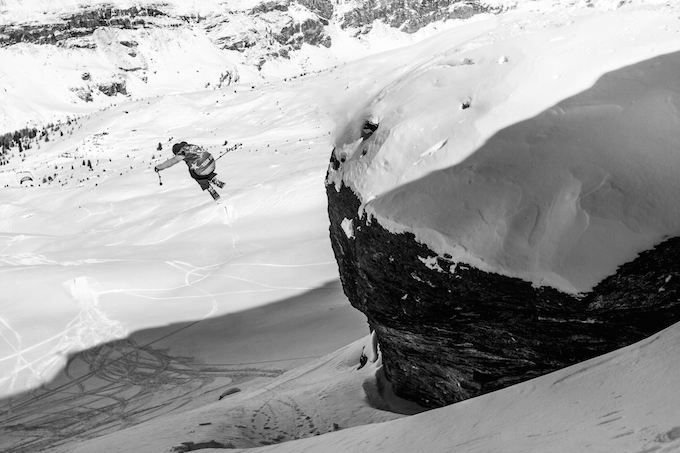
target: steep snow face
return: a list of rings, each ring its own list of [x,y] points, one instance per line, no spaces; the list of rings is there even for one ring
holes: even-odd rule
[[[676,176],[680,163],[680,78],[680,19],[663,11],[633,13],[625,9],[545,24],[509,20],[492,33],[478,37],[449,33],[451,46],[383,90],[337,137],[335,155],[343,164],[329,176],[336,185],[348,184],[360,197],[367,213],[393,232],[409,231],[438,253],[482,269],[575,293],[587,291],[620,265],[669,236],[680,234],[680,181]],[[379,126],[371,136],[359,136],[364,120]],[[535,29],[528,34],[523,26]]]

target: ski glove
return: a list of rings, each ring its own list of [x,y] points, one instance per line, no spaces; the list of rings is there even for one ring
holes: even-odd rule
[[[158,172],[156,173],[160,172],[160,169],[158,167],[154,167],[155,172]]]

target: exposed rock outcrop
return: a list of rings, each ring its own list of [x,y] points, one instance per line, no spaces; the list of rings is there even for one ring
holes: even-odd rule
[[[104,6],[94,9],[84,10],[76,14],[64,17],[61,22],[35,25],[23,24],[0,25],[0,48],[23,42],[38,44],[44,44],[61,45],[67,40],[91,35],[97,28],[104,27],[124,28],[128,29],[144,27],[149,23],[149,18],[166,16],[160,10],[153,8],[134,7],[126,9],[120,9],[109,6]]]
[[[98,90],[108,96],[114,96],[117,94],[127,95],[127,90],[125,81],[112,81],[108,83],[102,83],[97,86]]]
[[[443,0],[406,0],[402,2],[395,2],[387,0],[365,0],[356,7],[344,13],[339,20],[343,28],[360,28],[362,32],[368,32],[375,21],[379,20],[393,27],[408,33],[412,33],[433,22],[452,19],[464,19],[480,13],[490,11],[489,7],[481,4],[477,1]]]
[[[262,3],[243,13],[235,13],[231,16],[222,18],[213,18],[209,28],[212,39],[224,50],[231,50],[244,53],[248,59],[252,60],[259,69],[268,61],[280,58],[288,59],[291,52],[301,49],[303,45],[330,47],[331,39],[325,28],[330,22],[324,17],[329,11],[325,8],[316,6],[315,2],[305,2],[310,6],[309,10],[299,3],[284,1]]]
[[[505,387],[579,362],[638,341],[680,320],[680,238],[671,238],[618,269],[617,274],[604,280],[584,297],[571,296],[548,287],[536,288],[526,281],[481,271],[439,256],[415,240],[413,234],[391,234],[375,220],[359,214],[360,200],[345,184],[337,191],[335,184],[327,184],[330,235],[344,290],[353,306],[366,314],[370,328],[376,332],[382,353],[385,372],[398,395],[427,407],[442,406]],[[333,156],[330,165],[337,169],[340,164]]]
[[[300,23],[289,25],[281,29],[280,33],[273,36],[280,44],[288,45],[295,50],[299,50],[304,43],[316,46],[330,47],[331,43],[331,39],[326,33],[324,27],[329,22],[310,19],[308,19]]]
[[[298,0],[298,3],[304,6],[308,9],[316,14],[320,17],[324,19],[329,20],[333,17],[334,9],[333,3],[329,0]]]

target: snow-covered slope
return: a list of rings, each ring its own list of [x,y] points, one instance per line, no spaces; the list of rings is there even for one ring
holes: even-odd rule
[[[559,18],[531,33],[518,33],[523,22],[507,22],[481,39],[449,37],[451,46],[421,64],[420,68],[385,88],[338,140],[335,156],[343,162],[332,180],[349,185],[363,200],[365,210],[394,232],[410,231],[437,253],[480,268],[570,292],[585,292],[641,252],[680,232],[680,207],[676,198],[680,185],[674,175],[680,166],[678,126],[680,122],[680,83],[677,77],[680,66],[679,19],[669,8],[652,11],[621,10],[611,14]],[[357,135],[363,117],[380,126],[373,136],[364,141]]]
[[[54,2],[18,0],[4,0],[0,7],[0,134],[31,126],[40,127],[132,99],[147,98],[169,94],[219,88],[236,82],[253,83],[290,78],[322,70],[378,52],[413,43],[455,24],[455,19],[430,25],[428,20],[407,33],[383,25],[379,20],[361,33],[341,23],[343,11],[365,8],[372,10],[371,4],[349,2],[336,5],[337,17],[324,19],[324,7],[334,8],[330,2],[264,2],[260,0],[221,2],[216,0],[183,2],[127,1],[123,0],[74,2],[67,0]],[[448,11],[443,17],[455,17],[455,12]]]
[[[508,157],[521,158],[520,145],[528,143],[524,122],[563,102],[563,127],[583,132],[591,149],[611,138],[570,120],[567,107],[593,112],[599,120],[635,101],[653,114],[649,125],[667,133],[678,90],[667,70],[675,60],[680,28],[677,7],[654,2],[616,8],[614,2],[593,2],[607,9],[528,4],[536,8],[470,22],[416,45],[297,80],[235,85],[212,90],[131,101],[81,117],[33,146],[24,157],[0,168],[0,377],[4,396],[29,388],[34,392],[2,403],[1,450],[102,451],[186,451],[196,446],[260,446],[305,437],[313,438],[264,447],[267,451],[632,451],[673,451],[679,449],[680,431],[677,360],[678,325],[628,348],[492,394],[411,417],[383,410],[418,411],[391,396],[370,336],[310,363],[311,357],[325,354],[364,335],[366,326],[339,295],[336,266],[330,249],[323,179],[332,145],[353,142],[366,114],[391,131],[404,131],[367,152],[377,166],[376,150],[390,150],[390,164],[405,171],[411,187],[419,178],[475,156],[473,146],[508,145]],[[223,207],[215,206],[179,166],[161,173],[162,187],[151,166],[169,156],[170,144],[180,139],[204,145],[218,156],[228,142],[242,147],[218,160],[218,174],[226,183]],[[403,216],[390,221],[387,207],[408,206],[383,192],[397,188],[388,171],[374,171],[379,185],[371,186],[357,151],[346,175],[361,195],[378,195],[365,208],[394,229],[410,226]],[[663,179],[658,155],[638,167],[656,177],[632,181],[667,190],[674,182]],[[658,235],[666,213],[658,208],[669,201],[661,191],[650,208],[658,225],[640,231]],[[558,151],[559,128],[528,136],[534,143],[549,139],[547,151]],[[542,177],[538,171],[517,182],[549,182],[566,189],[573,186]],[[429,132],[432,143],[409,142],[413,128]],[[494,266],[494,270],[536,278],[520,266]],[[17,172],[32,171],[35,187],[19,186]],[[267,376],[238,382],[238,366]],[[673,134],[654,137],[653,143],[670,152]],[[635,206],[599,198],[601,210]],[[477,164],[477,170],[492,162],[514,167],[496,154]],[[561,157],[547,152],[546,163],[560,170]],[[460,109],[465,99],[450,84],[465,88],[471,107]],[[86,349],[62,374],[67,355]],[[633,86],[616,97],[610,90],[627,81]],[[624,169],[607,160],[607,171],[621,177]],[[564,142],[565,158],[574,163],[576,151]],[[53,103],[36,100],[36,109],[46,114]],[[479,68],[488,70],[498,84],[488,85]],[[217,399],[238,383],[243,392]],[[657,94],[653,99],[634,98],[645,89]],[[598,175],[587,164],[578,170],[592,178]],[[400,137],[403,156],[388,143]],[[451,134],[437,132],[452,122],[458,125]],[[543,191],[535,191],[536,202],[549,202]],[[663,105],[670,114],[664,118],[653,110]],[[590,92],[593,107],[578,96]],[[605,80],[606,90],[587,91]],[[363,352],[369,364],[358,370]],[[624,123],[641,133],[640,124]],[[557,215],[557,226],[570,225]]]
[[[675,352],[680,342],[677,326],[635,345],[540,378],[471,400],[398,420],[363,426],[298,441],[257,449],[262,452],[412,452],[416,451],[439,452],[502,452],[513,453],[536,452],[566,453],[581,452],[675,452],[680,448],[680,419],[677,412],[680,396],[676,390],[679,372]],[[201,419],[215,419],[215,413],[206,411]],[[78,451],[93,451],[86,448]]]
[[[68,353],[114,339],[138,329],[189,319],[201,319],[268,303],[337,280],[337,268],[329,246],[323,182],[336,117],[360,97],[374,96],[384,84],[414,67],[405,53],[402,59],[377,66],[360,63],[318,76],[258,85],[240,84],[222,89],[133,101],[76,119],[51,133],[49,141],[38,138],[25,151],[0,168],[0,185],[3,189],[2,221],[2,277],[7,296],[3,301],[2,391],[5,395],[38,385],[55,374]],[[204,146],[217,157],[230,145],[241,143],[242,147],[218,160],[218,174],[227,184],[223,192],[228,201],[225,207],[216,207],[179,166],[161,173],[162,187],[152,167],[170,156],[171,144],[181,139]],[[104,312],[116,308],[115,327],[99,330],[87,315],[93,307]],[[86,276],[87,297],[75,296],[72,281]],[[28,172],[34,181],[22,183],[20,177]],[[41,276],[47,276],[38,287],[30,283]],[[220,269],[234,265],[233,272]]]
[[[211,370],[251,363],[243,376],[286,370],[355,340],[366,333],[365,319],[342,298],[329,240],[323,181],[335,117],[359,97],[374,96],[383,85],[414,66],[406,57],[385,65],[357,64],[316,77],[256,85],[236,85],[223,89],[134,101],[80,118],[50,134],[50,141],[39,140],[0,170],[0,184],[3,188],[1,260],[2,297],[0,372],[3,396],[16,395],[3,404],[3,450],[62,444],[64,431],[71,434],[66,446],[84,436],[100,435],[203,402],[211,401],[232,381],[244,389],[252,383],[232,379],[233,370],[218,373],[219,380],[196,389],[194,373],[178,386],[173,366],[159,369],[142,361],[132,367],[138,371],[125,379],[142,389],[127,401],[108,387],[110,376],[119,373],[115,362],[105,358],[133,351],[176,363],[188,355]],[[151,167],[169,156],[172,143],[180,139],[203,145],[217,157],[230,145],[243,145],[218,160],[218,174],[226,183],[223,206],[216,206],[179,165],[160,174],[163,186]],[[38,422],[43,433],[52,432],[59,438],[30,436],[34,411],[43,411],[47,400],[52,416]],[[97,395],[109,395],[118,401],[113,419],[101,411]],[[222,326],[246,309],[251,321],[234,332]],[[62,417],[76,403],[80,415],[64,426]],[[267,305],[289,304],[299,306],[292,316]],[[159,377],[158,382],[141,379],[149,365]],[[70,355],[83,350],[89,351],[70,362],[66,373],[60,373]],[[30,172],[34,182],[21,184],[16,175]],[[33,390],[27,396],[15,396],[23,390]]]
[[[680,420],[677,409],[680,399],[677,389],[679,371],[675,353],[680,342],[679,330],[677,325],[640,343],[624,349],[504,390],[450,406],[394,421],[365,426],[300,441],[259,449],[263,452],[316,452],[325,451],[382,452],[410,452],[417,451],[440,452],[541,452],[562,453],[585,452],[671,452],[680,450]]]

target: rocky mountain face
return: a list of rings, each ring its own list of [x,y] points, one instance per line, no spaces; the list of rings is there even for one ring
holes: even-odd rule
[[[134,7],[126,9],[116,9],[109,5],[104,5],[101,7],[63,16],[61,21],[54,23],[8,24],[0,26],[0,46],[5,47],[24,42],[42,45],[46,44],[57,45],[67,45],[71,44],[77,47],[81,47],[80,43],[70,43],[71,39],[89,36],[93,34],[98,28],[105,27],[132,29],[155,25],[154,17],[167,17],[166,14],[155,8],[142,8]],[[85,41],[82,47],[95,48],[94,44]]]
[[[217,19],[219,23],[210,26],[212,39],[224,49],[234,50],[251,55],[251,60],[259,68],[273,58],[289,58],[290,53],[300,49],[303,44],[319,47],[331,48],[333,43],[328,31],[328,26],[334,24],[358,37],[369,32],[377,20],[407,33],[412,33],[434,22],[452,19],[464,19],[483,12],[494,12],[492,8],[480,4],[479,0],[464,1],[458,0],[408,0],[399,2],[392,0],[364,0],[354,1],[342,0],[335,2],[328,0],[280,0],[263,3],[248,11],[232,12],[228,21],[239,22],[239,31],[226,27],[223,18]]]
[[[398,395],[430,408],[453,403],[518,383],[636,342],[680,320],[680,238],[671,238],[618,269],[617,274],[602,281],[588,294],[577,298],[548,287],[536,288],[526,281],[481,271],[469,265],[456,264],[445,256],[438,256],[408,233],[392,234],[375,221],[359,214],[360,200],[345,184],[338,191],[332,182],[327,188],[330,235],[344,290],[352,305],[366,315],[370,328],[377,334],[386,374]],[[337,169],[340,163],[332,156],[331,167]]]
[[[60,20],[55,22],[19,24],[15,23],[0,25],[0,48],[10,48],[17,45],[54,46],[57,52],[65,50],[98,51],[105,47],[108,52],[121,56],[117,58],[110,58],[117,68],[117,73],[112,74],[104,80],[92,81],[90,71],[81,71],[81,78],[86,84],[74,85],[71,89],[82,101],[91,102],[95,91],[110,97],[118,94],[127,95],[126,73],[138,73],[142,80],[146,80],[147,61],[137,48],[138,42],[132,39],[116,39],[109,30],[114,29],[132,30],[164,25],[157,18],[168,18],[166,14],[157,9],[132,7],[127,9],[117,9],[109,5],[105,5],[99,8],[86,10],[62,16]]]
[[[451,19],[465,19],[483,12],[489,12],[490,8],[475,1],[441,0],[427,0],[423,1],[411,0],[400,2],[385,0],[368,0],[360,3],[359,7],[353,8],[341,13],[337,20],[343,27],[359,29],[362,33],[369,31],[375,21],[381,21],[393,27],[408,33],[413,33],[431,23]]]
[[[369,32],[377,20],[407,33],[414,33],[430,23],[452,19],[464,19],[483,12],[492,12],[491,8],[481,5],[479,0],[464,1],[458,0],[409,0],[403,1],[385,0],[333,1],[327,0],[281,0],[264,3],[245,13],[252,22],[246,39],[237,39],[237,35],[231,33],[217,40],[225,43],[225,48],[242,51],[250,47],[262,47],[269,50],[269,56],[287,58],[291,51],[299,50],[303,44],[318,46],[331,47],[333,43],[326,27],[333,23],[357,36]],[[235,13],[235,20],[245,23],[251,22],[244,18],[242,13]]]

